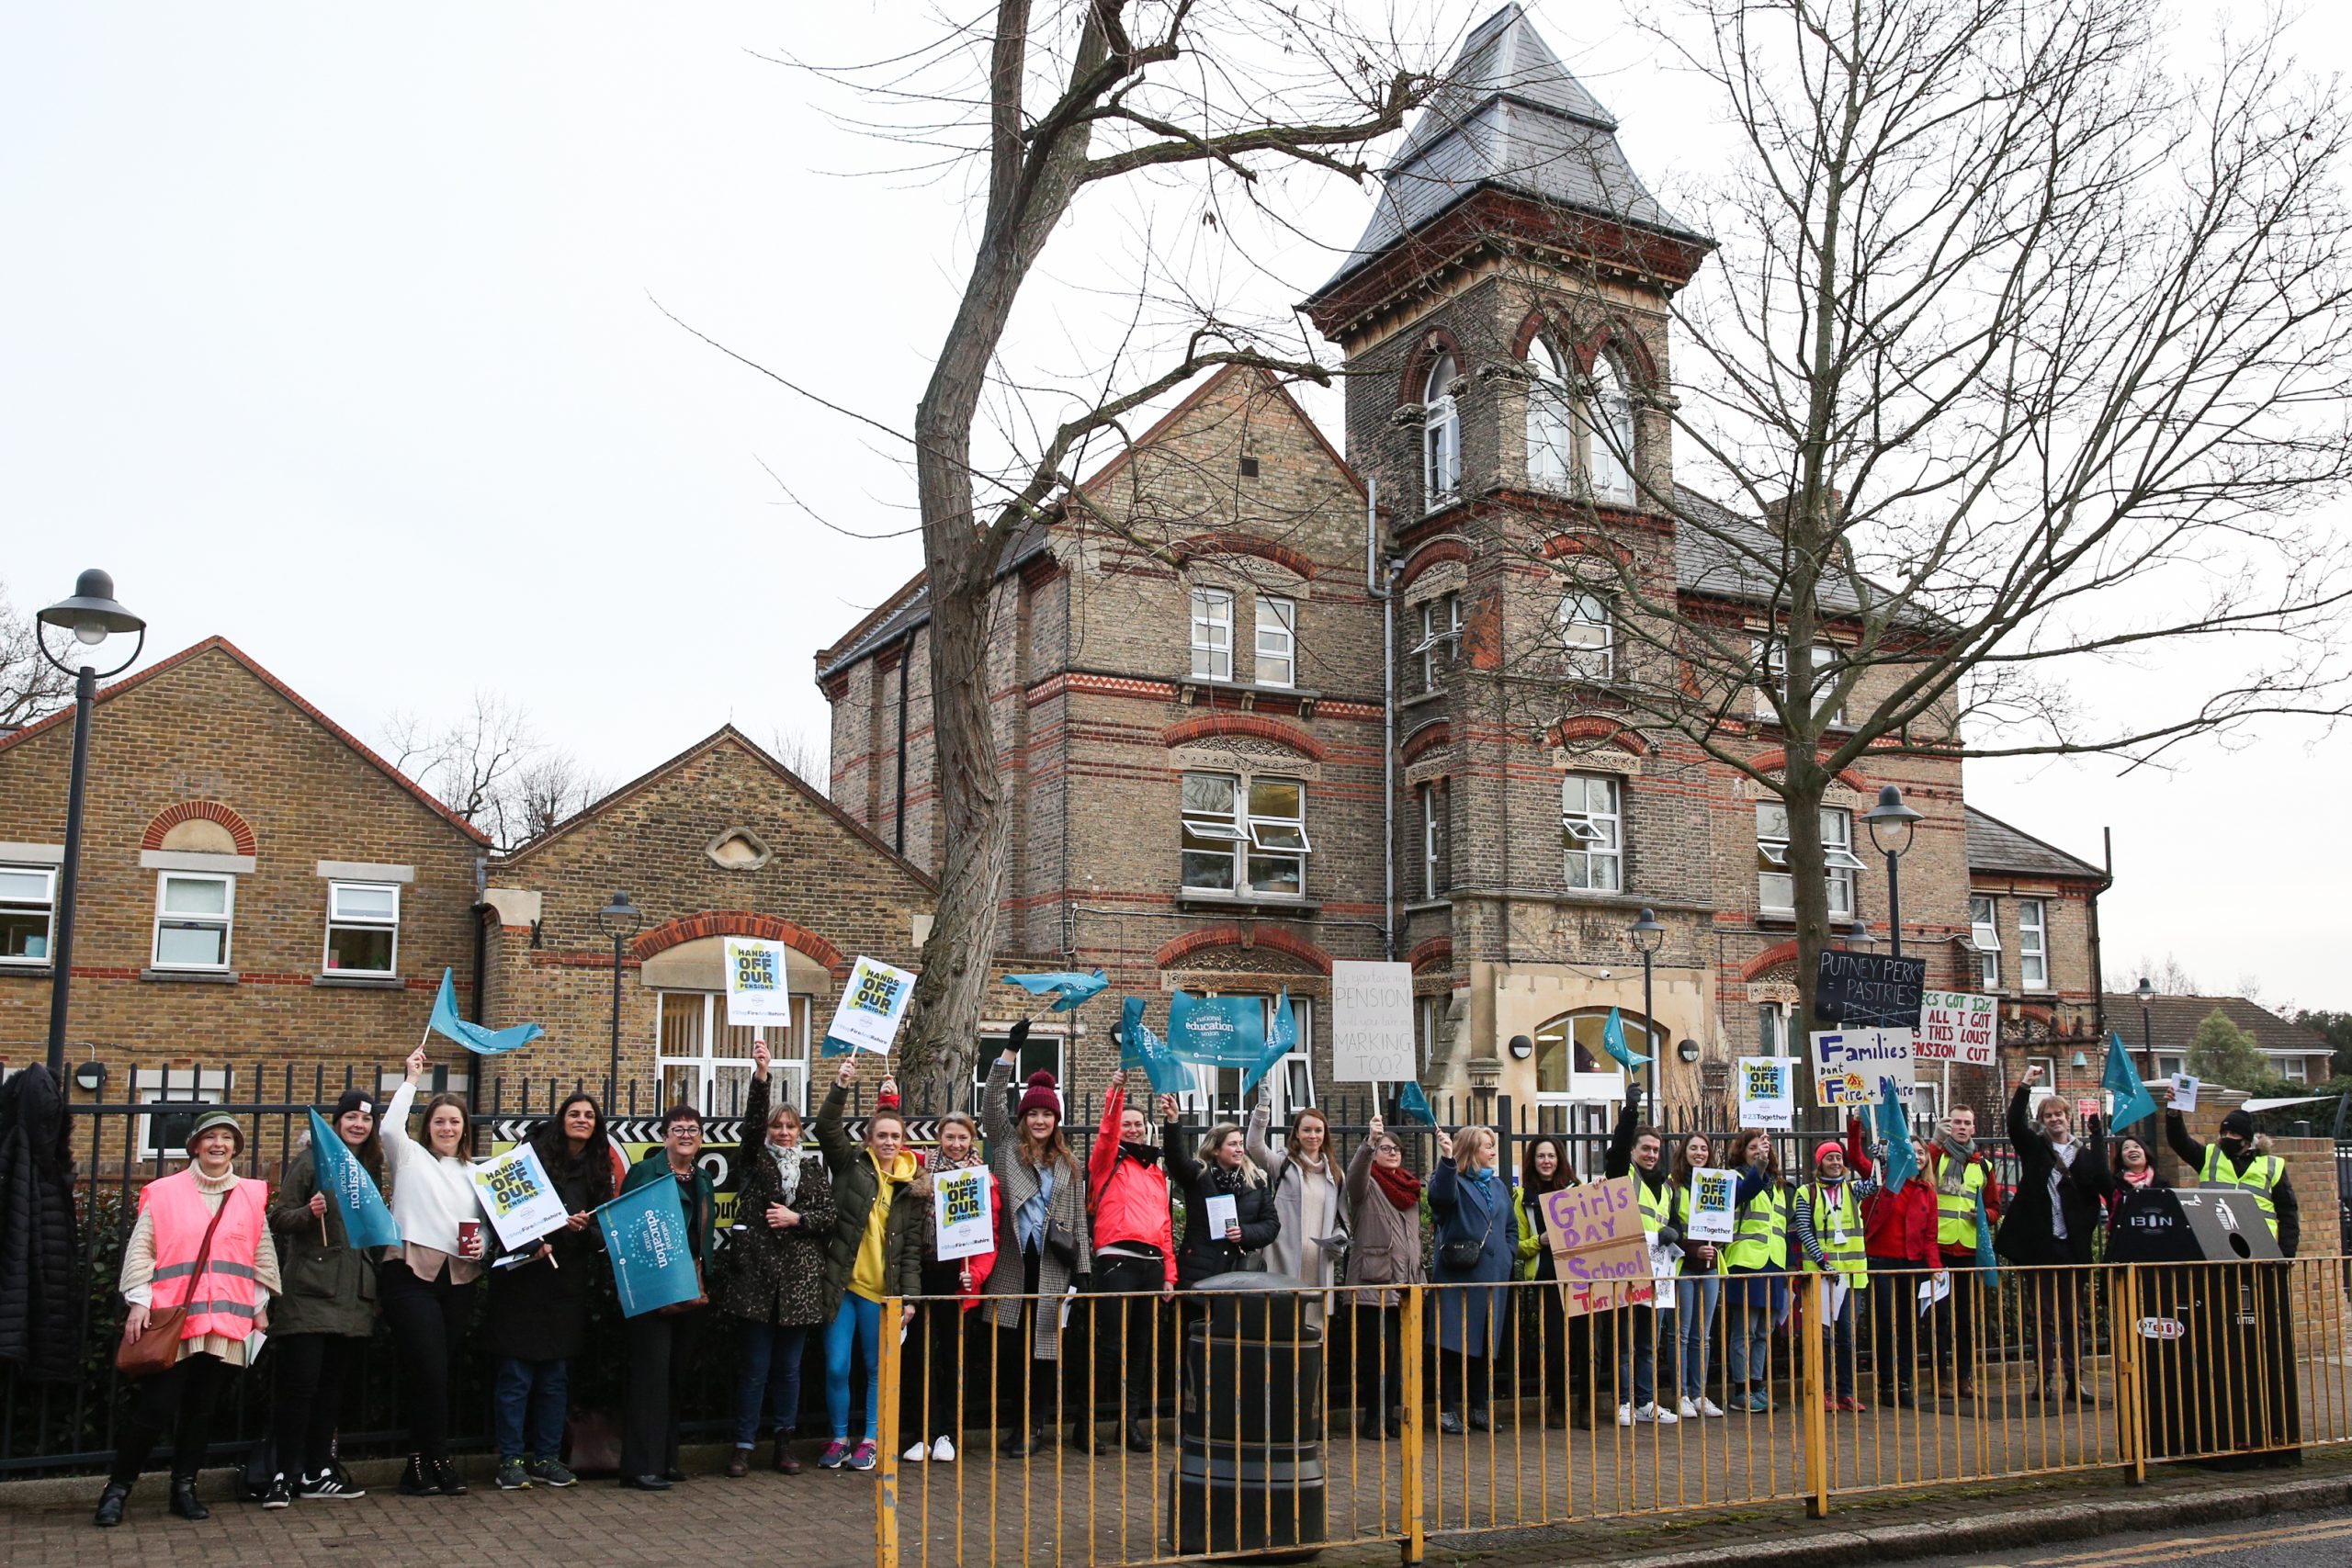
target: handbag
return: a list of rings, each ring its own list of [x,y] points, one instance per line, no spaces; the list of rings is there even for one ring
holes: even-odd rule
[[[114,1358],[118,1371],[134,1379],[165,1371],[175,1364],[187,1317],[187,1300],[193,1299],[209,1267],[209,1252],[214,1235],[229,1205],[227,1196],[214,1214],[202,1240],[186,1296],[181,1304],[151,1314],[146,1327],[138,1338],[119,1345]]]
[[[1464,1240],[1449,1241],[1442,1244],[1439,1249],[1439,1263],[1449,1269],[1465,1270],[1476,1268],[1483,1257],[1493,1228],[1496,1213],[1501,1201],[1500,1197],[1488,1206],[1487,1223],[1480,1240],[1475,1243]]]

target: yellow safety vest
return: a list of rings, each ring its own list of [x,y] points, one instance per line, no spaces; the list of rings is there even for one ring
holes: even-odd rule
[[[1818,1183],[1808,1183],[1799,1190],[1798,1201],[1811,1204],[1811,1220],[1815,1239],[1829,1269],[1846,1276],[1850,1289],[1867,1288],[1868,1280],[1864,1231],[1850,1181],[1840,1184],[1835,1206],[1825,1206]],[[1803,1262],[1806,1270],[1815,1270],[1817,1267],[1808,1256]]]
[[[1755,1270],[1769,1268],[1785,1269],[1788,1259],[1788,1197],[1786,1190],[1776,1179],[1739,1208],[1733,1243],[1722,1254],[1726,1269]]]
[[[1672,1223],[1673,1188],[1668,1183],[1654,1193],[1639,1171],[1632,1172],[1645,1234],[1654,1238],[1660,1230]]]
[[[1963,1192],[1957,1194],[1943,1191],[1939,1181],[1937,1241],[1939,1247],[1973,1251],[1978,1246],[1977,1216],[1981,1192],[1987,1179],[1984,1165],[1971,1159],[1962,1175]],[[1948,1160],[1953,1157],[1946,1152],[1941,1157]]]
[[[2284,1160],[2275,1156],[2258,1155],[2240,1172],[2232,1175],[2219,1144],[2208,1145],[2200,1179],[2204,1185],[2237,1188],[2251,1192],[2274,1240],[2279,1233],[2273,1190],[2284,1178]]]

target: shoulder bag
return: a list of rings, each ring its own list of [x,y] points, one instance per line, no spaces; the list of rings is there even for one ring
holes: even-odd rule
[[[1507,1198],[1501,1196],[1498,1182],[1498,1198],[1487,1205],[1487,1223],[1480,1240],[1475,1243],[1464,1240],[1448,1241],[1439,1247],[1439,1263],[1449,1269],[1464,1270],[1476,1268],[1483,1257],[1491,1234],[1497,1211]]]
[[[116,1369],[127,1377],[139,1378],[168,1371],[176,1361],[187,1314],[187,1302],[193,1300],[208,1269],[209,1251],[215,1234],[236,1190],[232,1187],[211,1219],[202,1240],[187,1292],[181,1303],[151,1315],[143,1332],[135,1339],[118,1345],[115,1359]]]

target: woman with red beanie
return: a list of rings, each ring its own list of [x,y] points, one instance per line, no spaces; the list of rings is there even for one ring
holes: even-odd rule
[[[1035,1072],[1018,1097],[1012,1080],[1029,1032],[1028,1020],[1016,1021],[1007,1046],[991,1068],[981,1101],[981,1121],[996,1185],[1002,1195],[996,1263],[985,1283],[983,1313],[1000,1329],[1026,1334],[1029,1372],[1025,1406],[1007,1427],[1001,1449],[1007,1457],[1021,1457],[1050,1446],[1059,1406],[1060,1299],[1086,1274],[1091,1259],[1083,1174],[1062,1130],[1061,1106],[1053,1074]],[[1090,1404],[1081,1399],[1072,1424],[1072,1447],[1093,1453]]]
[[[1894,1192],[1880,1187],[1866,1194],[1861,1204],[1868,1272],[1880,1278],[1880,1288],[1870,1292],[1871,1357],[1879,1403],[1913,1406],[1919,1314],[1917,1305],[1919,1284],[1941,1265],[1936,1244],[1938,1215],[1936,1188],[1917,1175]],[[1866,1145],[1862,1120],[1857,1114],[1848,1118],[1846,1161],[1856,1176],[1867,1179],[1874,1174],[1873,1150],[1883,1157],[1884,1145]],[[1915,1159],[1924,1172],[1926,1152],[1914,1143]]]

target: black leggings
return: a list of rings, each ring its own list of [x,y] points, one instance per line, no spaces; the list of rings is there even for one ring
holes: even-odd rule
[[[379,1271],[379,1299],[382,1314],[393,1333],[398,1353],[410,1451],[430,1461],[447,1459],[451,1389],[462,1350],[476,1282],[452,1283],[446,1262],[439,1277],[421,1280],[400,1258],[384,1261]]]
[[[271,1432],[278,1472],[290,1476],[315,1475],[327,1468],[348,1382],[358,1367],[367,1339],[327,1333],[290,1333],[271,1340],[270,1360],[274,1377]]]
[[[159,1440],[167,1429],[172,1436],[171,1473],[174,1482],[194,1480],[206,1455],[213,1409],[238,1370],[209,1354],[188,1354],[168,1370],[135,1382],[119,1427],[119,1444],[110,1473],[110,1482],[127,1486],[135,1481]]]
[[[1356,1364],[1355,1394],[1357,1407],[1367,1417],[1381,1417],[1406,1403],[1400,1366],[1401,1346],[1401,1306],[1379,1306],[1374,1296],[1368,1294],[1354,1306],[1353,1332]]]
[[[901,1370],[901,1427],[909,1440],[958,1436],[963,1382],[967,1373],[962,1337],[966,1314],[960,1295],[960,1263],[933,1263],[923,1265],[924,1299],[919,1302],[913,1331],[907,1335]]]
[[[1136,1292],[1122,1300],[1096,1301],[1087,1303],[1087,1329],[1091,1337],[1092,1381],[1087,1404],[1107,1385],[1125,1392],[1124,1421],[1149,1421],[1156,1416],[1154,1391],[1159,1360],[1171,1341],[1160,1320],[1161,1294],[1167,1279],[1162,1259],[1097,1254],[1091,1284],[1099,1292]]]

